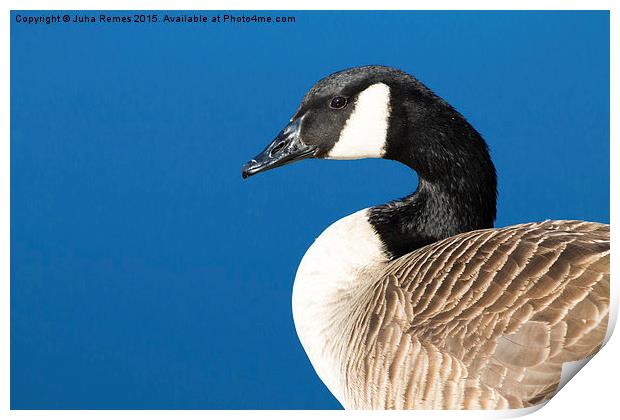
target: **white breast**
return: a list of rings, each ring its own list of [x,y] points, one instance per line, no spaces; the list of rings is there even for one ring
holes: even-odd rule
[[[292,306],[294,321],[298,336],[316,372],[332,393],[344,406],[342,376],[339,371],[341,358],[339,352],[341,342],[338,338],[343,335],[342,326],[346,322],[350,308],[347,304],[352,294],[360,284],[360,272],[387,261],[382,242],[368,220],[366,208],[342,219],[328,227],[316,240],[303,257],[298,269],[293,287]]]

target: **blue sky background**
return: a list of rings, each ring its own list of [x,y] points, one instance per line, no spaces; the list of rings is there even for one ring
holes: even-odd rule
[[[12,12],[11,33],[11,408],[340,408],[316,376],[297,339],[291,315],[291,289],[298,262],[315,237],[332,222],[359,209],[405,195],[416,188],[416,175],[402,165],[385,161],[306,161],[242,181],[240,165],[261,150],[286,123],[309,86],[335,70],[365,64],[386,64],[409,71],[462,112],[488,141],[499,175],[498,226],[548,219],[580,219],[609,222],[609,16],[607,12],[286,12],[298,21],[288,25],[137,25],[133,24],[27,25],[14,23],[16,14],[35,16],[38,12]]]

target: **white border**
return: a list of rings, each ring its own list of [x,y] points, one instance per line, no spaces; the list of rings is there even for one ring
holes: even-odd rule
[[[147,1],[143,0],[74,0],[6,0],[6,10],[35,10],[39,9],[54,10],[483,10],[487,9],[492,10],[613,10],[614,0],[501,0],[472,0],[468,1],[452,0],[410,0],[406,1],[390,0],[384,0],[379,3],[371,0],[340,0],[337,4],[333,1],[325,0],[293,0],[181,0],[172,2],[164,0]]]
[[[56,1],[34,0],[5,0],[0,3],[2,13],[0,23],[0,128],[0,344],[0,416],[8,415],[25,419],[32,418],[107,418],[112,415],[119,418],[137,418],[159,419],[180,418],[203,419],[206,414],[224,418],[247,416],[269,418],[288,418],[293,415],[300,418],[353,416],[358,418],[372,416],[407,418],[490,418],[482,412],[377,412],[309,411],[146,411],[122,410],[113,412],[99,411],[9,411],[10,397],[9,352],[10,304],[9,281],[10,272],[9,211],[10,183],[9,140],[10,136],[9,119],[10,106],[9,57],[10,10],[268,10],[486,10],[611,10],[611,152],[611,162],[618,162],[618,99],[620,95],[616,75],[618,70],[619,11],[618,1],[609,0],[444,0],[440,1],[418,0],[403,1],[341,0],[337,2],[326,0],[213,0],[209,1],[185,0],[178,1],[112,0],[66,0]],[[555,396],[544,409],[531,414],[528,418],[603,419],[617,416],[620,383],[620,342],[613,336],[608,343],[581,373]],[[618,209],[617,194],[611,193],[612,238],[618,237],[620,230],[615,224]],[[611,164],[611,185],[617,185],[620,168]],[[619,271],[619,259],[612,256],[612,279]],[[612,280],[612,301],[618,301],[618,291]],[[494,417],[499,418],[497,411]]]

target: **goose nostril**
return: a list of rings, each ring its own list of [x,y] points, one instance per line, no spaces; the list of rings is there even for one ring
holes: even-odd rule
[[[271,150],[270,155],[270,157],[272,157],[285,147],[287,143],[287,141],[283,141],[279,143]]]

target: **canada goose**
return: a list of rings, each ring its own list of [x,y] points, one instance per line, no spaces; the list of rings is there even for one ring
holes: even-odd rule
[[[465,118],[411,75],[384,66],[365,66],[334,73],[312,87],[287,126],[263,152],[242,167],[243,177],[306,158],[344,159],[381,158],[399,161],[418,172],[419,188],[407,197],[356,212],[329,226],[307,251],[300,264],[294,281],[292,302],[295,326],[302,344],[317,374],[346,409],[383,409],[493,409],[529,407],[549,400],[564,380],[563,364],[582,361],[601,348],[607,331],[609,300],[609,225],[579,221],[547,221],[493,229],[496,210],[496,173],[484,140]]]

